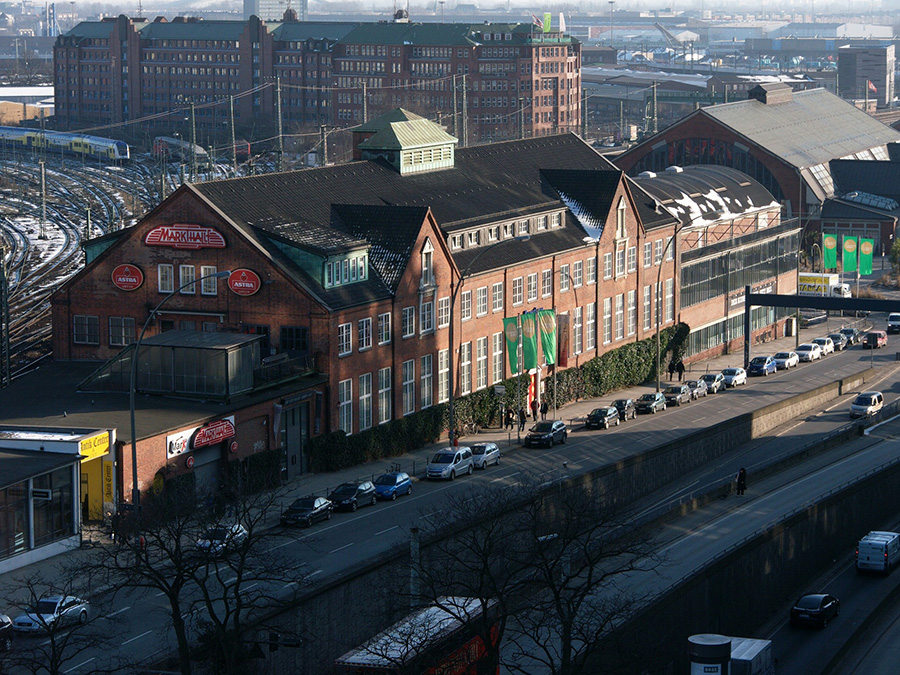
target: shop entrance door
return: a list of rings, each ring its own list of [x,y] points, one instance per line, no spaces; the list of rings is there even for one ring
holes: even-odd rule
[[[290,480],[308,471],[308,463],[304,450],[309,437],[309,401],[282,411],[281,445],[285,454],[285,479]]]

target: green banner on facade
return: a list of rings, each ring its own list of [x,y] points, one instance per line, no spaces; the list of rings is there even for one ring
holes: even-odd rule
[[[520,333],[519,326],[519,318],[517,317],[503,319],[507,350],[511,374],[515,375],[519,374],[519,356],[518,358]]]
[[[837,234],[823,234],[823,266],[825,270],[836,269],[837,267]]]
[[[557,322],[554,310],[540,310],[538,313],[538,321],[541,337],[541,345],[545,363],[550,364],[556,364],[557,355]]]
[[[545,12],[543,16],[543,32],[547,33],[551,31],[552,21],[552,12]]]
[[[842,251],[843,251],[842,266],[844,272],[852,272],[857,270],[858,237],[844,237]]]
[[[537,358],[537,343],[536,312],[528,312],[521,315],[522,324],[523,368],[527,371],[538,367]]]
[[[861,275],[870,275],[873,271],[874,240],[870,239],[861,239],[859,247],[859,271]]]

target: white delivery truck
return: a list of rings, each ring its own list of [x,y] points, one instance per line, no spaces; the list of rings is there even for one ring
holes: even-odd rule
[[[874,571],[886,574],[900,561],[900,534],[886,531],[872,531],[862,538],[857,546],[856,559],[857,572]]]
[[[814,296],[838,298],[851,298],[851,293],[848,283],[840,283],[840,275],[836,273],[799,273],[798,295],[805,296]]]

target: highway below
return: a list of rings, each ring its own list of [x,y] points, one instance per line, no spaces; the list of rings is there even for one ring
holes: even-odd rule
[[[900,395],[895,356],[900,340],[892,335],[888,348],[871,352],[858,347],[766,377],[752,378],[747,385],[654,415],[645,415],[607,431],[574,431],[566,444],[549,449],[520,449],[505,455],[500,465],[448,483],[416,482],[412,495],[350,513],[336,513],[332,520],[307,530],[284,530],[266,553],[296,569],[297,584],[337,577],[359,562],[395,547],[408,545],[410,527],[428,528],[428,515],[442,509],[450,494],[461,494],[475,486],[483,488],[513,484],[528,476],[555,478],[589,471],[801,392],[874,366],[881,368],[878,378],[865,387],[884,391],[888,402]],[[755,441],[686,476],[674,476],[670,487],[641,504],[650,512],[685,495],[700,493],[730,480],[742,465],[749,471],[749,490],[746,499],[693,518],[691,525],[672,523],[660,533],[660,543],[669,562],[651,583],[658,592],[707,562],[717,553],[795,509],[812,502],[827,491],[898,456],[898,447],[892,437],[873,435],[834,450],[818,459],[814,472],[805,466],[783,474],[789,482],[767,492],[763,483],[754,484],[754,468],[795,452],[797,448],[848,423],[849,393],[777,430],[774,434]],[[79,654],[61,672],[89,673],[122,660],[147,662],[176,649],[166,597],[153,592],[124,589],[117,593],[90,599],[96,616],[89,628],[107,636],[104,649],[96,647]],[[189,612],[186,618],[194,636],[201,612]],[[820,636],[791,633],[797,643],[807,645]],[[846,611],[827,631],[837,630],[853,611]],[[27,649],[33,640],[18,640],[17,649]],[[781,661],[794,648],[795,644],[781,651]],[[824,654],[824,650],[811,647],[813,656]],[[778,670],[795,673],[820,671]],[[647,577],[640,580],[646,590]]]

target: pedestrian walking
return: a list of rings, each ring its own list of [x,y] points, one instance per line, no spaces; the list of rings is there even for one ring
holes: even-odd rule
[[[674,360],[671,360],[668,365],[668,372],[669,378],[671,381],[674,377],[675,372],[676,368]]]
[[[738,496],[744,496],[746,488],[746,484],[747,474],[745,468],[742,467],[739,471],[736,477],[737,487],[736,491]]]
[[[523,431],[525,428],[527,419],[527,415],[524,408],[520,408],[518,413],[519,419],[519,432]]]
[[[506,429],[510,430],[513,428],[515,421],[515,415],[512,409],[507,409],[505,417],[505,425]]]
[[[531,401],[530,405],[533,421],[537,421],[539,409],[539,404],[536,398]]]
[[[540,409],[541,417],[542,420],[546,420],[548,409],[549,411],[549,406],[546,400],[541,403]]]
[[[680,360],[676,363],[676,368],[678,375],[678,381],[681,382],[685,371],[685,367],[682,361]]]

